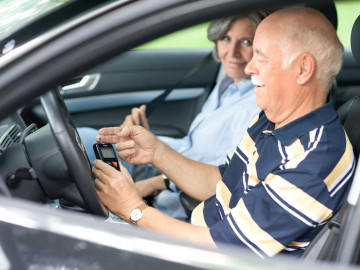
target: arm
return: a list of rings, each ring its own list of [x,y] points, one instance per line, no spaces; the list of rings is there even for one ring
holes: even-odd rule
[[[138,194],[135,189],[134,184],[129,174],[121,164],[121,172],[118,171],[101,161],[97,160],[94,163],[93,172],[96,176],[95,183],[98,195],[103,203],[110,211],[124,220],[128,221],[132,210],[138,207],[142,202]],[[152,207],[148,207],[144,209],[142,217],[137,224],[142,227],[150,229],[199,244],[215,246],[208,228],[204,227],[196,226],[168,217]]]
[[[163,143],[161,143],[163,147],[159,147],[160,155],[159,153],[159,158],[155,159],[153,165],[157,167],[162,172],[183,191],[190,196],[200,201],[203,201],[214,194],[216,190],[216,185],[222,178],[218,167],[193,160],[185,157],[172,149]]]
[[[135,186],[137,191],[142,198],[150,196],[154,196],[158,195],[161,191],[166,189],[166,188],[162,175],[158,175],[158,176],[153,177],[143,180],[135,182]]]
[[[217,182],[221,180],[221,176],[220,172],[216,166],[206,164],[189,159],[178,153],[159,140],[149,131],[139,126],[126,126],[122,128],[107,128],[99,130],[99,135],[96,139],[108,142],[113,142],[112,138],[116,137],[120,141],[116,145],[120,158],[131,164],[144,164],[148,163],[152,164],[165,174],[180,188],[191,197],[201,201],[206,199],[215,193]]]

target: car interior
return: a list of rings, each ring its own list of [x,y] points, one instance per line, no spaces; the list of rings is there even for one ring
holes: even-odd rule
[[[189,77],[184,79],[189,72],[201,64],[211,52],[213,48],[195,49],[133,49],[106,62],[62,81],[57,87],[41,97],[31,101],[11,115],[0,121],[0,175],[3,179],[0,183],[0,190],[4,195],[46,204],[59,203],[63,209],[85,211],[106,219],[108,215],[107,211],[94,193],[95,189],[89,181],[94,178],[89,173],[89,161],[76,131],[77,127],[89,127],[97,129],[109,126],[118,126],[134,107],[144,104],[148,104],[167,89],[171,89],[171,93],[154,110],[148,118],[153,134],[180,138],[186,134],[191,122],[199,111],[216,83],[222,69],[219,63],[212,60],[205,64]],[[342,68],[332,86],[331,93],[334,105],[352,144],[357,161],[360,148],[360,123],[358,119],[360,112],[360,15],[353,26],[351,38],[351,49],[346,49]],[[356,237],[348,235],[352,229],[355,214],[360,215],[360,211],[356,204],[346,202],[342,208],[330,221],[317,236],[301,258],[306,262],[319,260],[332,261],[346,253],[348,249],[355,248],[357,243],[349,244],[348,239],[360,237],[359,232]],[[189,214],[196,203],[184,194],[181,201]],[[331,9],[326,8],[328,18],[337,28],[337,16],[334,4]],[[353,185],[354,192],[359,196],[358,185]],[[353,258],[348,258],[349,263],[360,263]],[[360,254],[356,257],[360,260]]]
[[[349,234],[349,232],[343,229],[348,227],[354,221],[349,218],[355,213],[354,205],[350,204],[348,200],[337,214],[333,216],[329,222],[317,236],[303,254],[303,260],[313,260],[317,259],[324,260],[335,260],[335,256],[344,257],[340,255],[349,253],[349,248],[355,248],[349,246],[348,238],[344,237],[341,242],[337,242],[337,236]],[[359,95],[355,95],[349,99],[336,110],[346,131],[353,148],[356,160],[358,161],[359,156],[360,136],[360,128],[358,120],[358,116],[360,112],[360,104]],[[353,26],[351,36],[351,45],[352,53],[356,61],[360,64],[360,15],[356,20]],[[354,182],[352,189],[353,189],[357,186]],[[359,261],[350,261],[353,263],[359,263]],[[327,250],[322,248],[327,245]],[[357,165],[357,171],[359,171],[359,167]]]

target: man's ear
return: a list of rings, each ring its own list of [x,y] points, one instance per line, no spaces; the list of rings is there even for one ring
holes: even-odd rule
[[[304,53],[298,58],[297,75],[297,83],[301,85],[303,85],[307,83],[315,74],[316,62],[315,58],[310,54],[308,53]]]

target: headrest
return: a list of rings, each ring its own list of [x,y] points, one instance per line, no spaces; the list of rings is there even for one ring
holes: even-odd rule
[[[314,1],[306,3],[305,6],[306,7],[312,8],[317,10],[324,14],[328,20],[332,23],[335,29],[336,30],[337,30],[338,20],[337,15],[337,11],[335,6],[334,1],[330,0],[320,0],[316,2]]]
[[[360,15],[359,15],[354,24],[352,29],[351,38],[351,45],[352,53],[356,61],[360,64]]]

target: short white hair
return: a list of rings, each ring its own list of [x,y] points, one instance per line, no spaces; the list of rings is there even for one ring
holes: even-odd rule
[[[341,68],[344,54],[344,49],[339,40],[335,41],[329,37],[328,33],[322,28],[315,25],[306,24],[306,26],[302,25],[305,22],[299,22],[295,19],[291,24],[287,25],[288,30],[280,43],[280,47],[284,56],[282,68],[286,68],[290,67],[294,60],[302,53],[309,53],[315,58],[317,67],[317,79],[330,90],[330,86],[334,78],[339,72]]]

